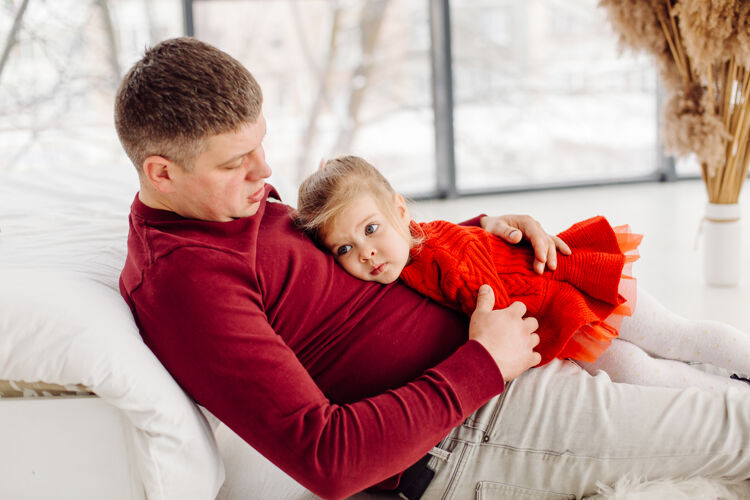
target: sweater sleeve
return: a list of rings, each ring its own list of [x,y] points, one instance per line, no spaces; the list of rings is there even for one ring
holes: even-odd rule
[[[510,300],[505,287],[499,278],[493,261],[486,248],[477,241],[471,239],[459,248],[437,252],[436,261],[443,270],[443,282],[441,288],[446,299],[459,305],[461,310],[470,317],[476,307],[478,289],[485,283],[492,287],[495,298],[494,309],[501,309],[510,306]]]
[[[475,309],[478,290],[482,284],[489,284],[493,289],[495,297],[494,309],[501,309],[509,306],[511,301],[505,287],[499,278],[489,245],[483,243],[477,232],[488,238],[489,234],[479,229],[469,229],[444,221],[434,221],[420,224],[422,232],[426,235],[426,241],[412,253],[410,264],[402,271],[400,277],[404,283],[441,304],[460,310],[468,316],[472,315]]]
[[[137,317],[148,344],[184,389],[253,447],[304,486],[323,498],[344,498],[399,473],[425,455],[427,451],[479,406],[503,390],[503,378],[488,352],[476,341],[469,341],[442,362],[408,384],[350,404],[334,405],[322,392],[289,347],[272,328],[264,314],[263,301],[256,279],[235,255],[198,248],[181,248],[163,257],[145,270],[142,284],[131,292]]]

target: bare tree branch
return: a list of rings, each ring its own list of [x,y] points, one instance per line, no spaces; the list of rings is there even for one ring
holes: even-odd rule
[[[307,64],[318,77],[320,77],[321,68],[317,63],[310,51],[310,45],[305,32],[305,24],[301,18],[298,2],[291,2],[287,5],[291,11],[295,27],[295,31],[303,57]],[[338,2],[334,2],[332,6],[332,10],[338,10]]]
[[[17,33],[20,29],[25,11],[29,3],[29,0],[23,0],[23,1],[14,19],[13,24],[6,40],[2,55],[0,58],[0,78],[9,57],[11,49],[15,45]]]
[[[122,75],[119,62],[119,54],[114,26],[112,20],[111,13],[108,2],[107,0],[96,0],[96,4],[99,8],[101,12],[105,33],[109,47],[110,53],[109,61],[113,72],[113,82],[118,82]]]
[[[362,9],[360,22],[361,30],[360,40],[362,52],[362,58],[352,77],[351,81],[347,116],[347,120],[340,132],[333,151],[339,152],[350,151],[355,133],[359,126],[359,114],[369,82],[369,78],[374,66],[374,53],[382,26],[389,0],[369,0]]]
[[[318,69],[318,75],[319,83],[316,98],[310,109],[307,126],[302,137],[297,163],[297,179],[300,181],[306,172],[306,168],[311,163],[310,154],[311,146],[317,135],[317,122],[324,104],[328,103],[329,96],[328,96],[330,81],[333,65],[337,51],[337,40],[340,29],[340,22],[343,9],[337,2],[332,8],[332,14],[331,29],[326,60],[322,70]]]

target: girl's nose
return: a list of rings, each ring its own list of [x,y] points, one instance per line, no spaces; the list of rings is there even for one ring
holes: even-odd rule
[[[375,249],[373,248],[363,248],[360,254],[360,258],[362,262],[364,262],[368,261],[371,257],[375,255]]]

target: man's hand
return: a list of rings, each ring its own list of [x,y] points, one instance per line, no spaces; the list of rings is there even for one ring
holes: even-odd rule
[[[520,302],[515,302],[505,309],[492,310],[494,303],[494,293],[491,287],[485,284],[480,287],[477,299],[477,305],[471,317],[469,329],[469,338],[478,341],[491,354],[506,381],[512,380],[530,368],[540,363],[541,355],[533,350],[539,343],[539,336],[535,332],[539,325],[535,318],[522,318],[526,311],[526,306]]]
[[[558,249],[563,255],[570,255],[572,252],[566,243],[558,237],[546,233],[539,222],[527,215],[507,215],[494,217],[484,216],[479,220],[482,228],[512,244],[519,243],[524,237],[529,240],[534,250],[535,255],[534,270],[541,275],[547,266],[550,270],[555,270],[557,263],[556,253]]]

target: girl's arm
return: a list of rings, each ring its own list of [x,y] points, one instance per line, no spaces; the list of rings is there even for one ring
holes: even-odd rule
[[[498,277],[491,255],[473,233],[478,230],[469,230],[444,221],[434,221],[425,225],[430,236],[423,244],[421,250],[412,256],[410,264],[402,271],[400,278],[411,288],[443,305],[462,311],[470,317],[476,307],[476,299],[479,288],[483,283],[491,286],[495,295],[494,309],[507,307],[510,303],[507,291]]]
[[[449,254],[441,253],[435,258],[443,272],[442,287],[446,299],[458,305],[465,314],[470,315],[475,310],[478,290],[483,284],[487,284],[493,289],[495,297],[494,309],[502,309],[508,307],[511,302],[505,287],[498,277],[497,272],[491,257],[479,242],[472,241],[464,245],[459,258]]]

